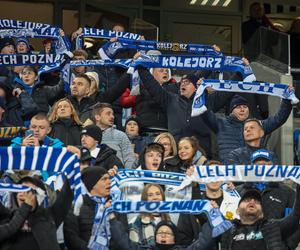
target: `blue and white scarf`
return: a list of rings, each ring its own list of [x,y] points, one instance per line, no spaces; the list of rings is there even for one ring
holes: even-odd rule
[[[222,56],[222,52],[217,52],[213,47],[208,45],[194,44],[181,43],[169,42],[161,42],[146,40],[132,40],[124,38],[118,38],[117,42],[108,42],[102,46],[99,51],[98,51],[102,59],[112,59],[119,50],[128,49],[134,49],[146,51],[151,50],[169,51],[178,52],[185,52],[194,54],[209,55]]]
[[[32,65],[37,66],[37,65],[41,66],[48,65],[53,65],[58,63],[60,64],[64,61],[64,57],[66,57],[62,54],[0,54],[0,65],[3,66],[13,66]]]
[[[180,186],[181,182],[185,179],[185,174],[176,173],[172,172],[154,171],[146,170],[138,170],[120,169],[117,174],[113,177],[111,184],[112,187],[116,185],[118,187],[127,182],[135,182],[154,183],[162,185],[171,185]]]
[[[66,36],[61,37],[60,32],[60,28],[47,24],[37,23],[24,21],[5,19],[0,19],[0,37],[14,37],[18,38],[20,37],[43,38],[51,38],[55,39],[55,49],[57,54],[63,53],[68,51],[72,48],[70,42]]]
[[[104,206],[106,202],[106,200],[107,199],[94,196],[88,194],[91,199],[96,202],[95,215],[94,221],[92,229],[92,233],[88,244],[88,248],[92,250],[108,250],[109,248],[109,243],[111,236],[109,220],[108,214],[108,210]]]
[[[210,87],[218,91],[248,93],[263,94],[275,96],[291,100],[291,103],[294,104],[298,103],[299,101],[294,92],[290,90],[288,85],[279,83],[255,82],[247,82],[228,80],[217,80],[210,79],[206,80],[203,80],[202,84],[198,88],[193,102],[192,109],[192,116],[196,116],[204,113],[207,109],[205,105],[205,88]]]
[[[35,170],[53,172],[60,172],[65,174],[69,181],[70,186],[74,191],[74,196],[75,200],[80,196],[81,192],[81,177],[79,163],[78,159],[76,155],[68,152],[66,148],[40,147],[0,147],[0,170]]]
[[[114,201],[111,208],[109,210],[114,212],[130,214],[131,213],[181,213],[196,214],[205,213],[212,227],[212,233],[213,237],[216,237],[224,232],[229,229],[232,225],[229,221],[225,220],[221,213],[219,209],[212,208],[209,200],[178,200],[176,201],[151,201],[153,202],[145,201],[136,201],[138,202],[131,201]]]
[[[79,35],[76,39],[76,49],[82,48],[83,46],[81,37],[103,38],[108,39],[112,38],[116,38],[116,37],[120,38],[124,38],[134,40],[139,40],[141,37],[141,35],[128,32],[122,32],[109,30],[93,28],[88,28],[84,27],[83,30],[82,34]]]
[[[189,185],[193,182],[203,183],[207,183],[220,181],[229,182],[227,181],[238,182],[281,182],[289,179],[290,180],[299,184],[300,184],[300,166],[280,165],[205,165],[201,166],[196,166],[192,176],[187,176],[180,186],[177,190],[182,189]]]
[[[174,68],[178,69],[201,70],[207,70],[225,72],[223,71],[239,72],[242,76],[244,81],[252,81],[256,80],[250,65],[245,65],[242,59],[238,57],[228,56],[213,56],[187,55],[146,55],[142,54],[140,58],[134,61],[133,67],[135,68],[139,65],[148,68]]]

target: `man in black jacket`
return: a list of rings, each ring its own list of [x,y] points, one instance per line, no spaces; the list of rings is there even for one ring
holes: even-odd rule
[[[256,249],[261,250],[267,249],[271,250],[280,249],[286,249],[283,242],[298,229],[300,216],[300,186],[297,184],[297,190],[296,199],[292,213],[282,220],[278,221],[265,219],[262,208],[262,198],[259,192],[255,189],[249,190],[242,196],[237,211],[240,217],[240,220],[233,220],[233,226],[230,230],[223,234],[222,238],[221,249],[224,250]]]
[[[109,173],[105,168],[97,166],[90,166],[82,171],[82,180],[89,194],[83,195],[82,205],[78,207],[76,215],[71,210],[64,224],[64,230],[65,242],[68,249],[89,250],[88,246],[94,242],[100,242],[100,244],[109,245],[111,249],[119,249],[113,247],[113,243],[111,239],[110,229],[108,223],[109,217],[105,215],[106,202],[110,200],[110,190],[111,182]],[[100,213],[102,218],[99,227],[95,228],[94,222],[95,218]],[[100,198],[102,203],[100,209],[96,212],[97,202],[92,198],[95,197]],[[123,216],[124,230],[127,228],[127,221],[126,216]],[[119,225],[123,228],[123,223]],[[101,248],[92,248],[95,249],[103,249]],[[97,229],[97,233],[93,231]]]
[[[138,71],[144,86],[156,102],[160,104],[166,111],[168,119],[168,129],[175,138],[177,140],[185,136],[196,136],[199,141],[200,146],[204,149],[209,156],[211,155],[210,136],[210,130],[204,123],[201,116],[191,117],[192,104],[197,87],[197,82],[198,78],[194,74],[187,75],[182,78],[179,92],[181,94],[175,94],[168,91],[161,87],[147,69],[139,66]],[[207,106],[216,112],[225,102],[228,95],[217,91],[216,93],[209,95],[207,99]]]
[[[46,196],[46,190],[43,182],[36,178],[27,176],[20,180],[20,184],[31,187],[37,193],[35,201],[32,205],[32,210],[27,216],[25,221],[15,234],[11,235],[5,242],[1,244],[1,249],[20,250],[18,249],[31,250],[61,250],[57,242],[56,231],[58,227],[64,220],[71,206],[73,198],[73,193],[67,180],[57,196],[56,201],[50,206],[46,208],[42,206],[42,200],[38,198]],[[24,193],[20,192],[16,195],[16,203],[19,208],[26,200]]]
[[[121,161],[116,155],[116,151],[111,148],[105,144],[101,144],[102,138],[102,132],[100,128],[98,126],[94,125],[89,125],[85,127],[84,127],[81,133],[81,140],[82,146],[88,149],[92,158],[91,163],[94,165],[100,166],[108,170],[108,169],[113,168],[115,165],[119,168],[124,168],[124,166]]]

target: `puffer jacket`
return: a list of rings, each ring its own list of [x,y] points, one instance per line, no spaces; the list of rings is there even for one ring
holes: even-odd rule
[[[232,151],[224,157],[224,161],[222,161],[226,164],[235,164],[237,165],[242,164],[240,165],[247,164],[251,164],[251,156],[256,150],[263,149],[263,147],[252,147],[248,145],[245,146],[240,148],[238,148]],[[272,160],[273,164],[279,164],[278,158],[277,157],[274,152],[270,151],[269,150],[271,157],[272,155]]]
[[[56,138],[62,141],[66,146],[68,145],[72,145],[76,146],[81,145],[80,136],[81,130],[81,126],[75,123],[72,119],[66,118],[60,118],[57,120],[50,124],[52,128],[50,134],[51,137]]]
[[[226,116],[225,118],[219,117],[211,111],[206,111],[202,116],[205,123],[216,133],[219,150],[219,157],[222,162],[224,162],[227,155],[233,150],[245,146],[243,135],[243,131],[244,121],[240,121],[232,115]],[[284,124],[288,118],[292,109],[291,101],[283,99],[281,103],[280,107],[277,113],[273,116],[271,116],[266,119],[261,121],[264,130],[265,136],[269,134]]]

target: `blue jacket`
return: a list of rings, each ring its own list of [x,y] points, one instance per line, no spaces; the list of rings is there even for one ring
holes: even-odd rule
[[[245,146],[243,135],[243,131],[244,121],[240,121],[231,115],[224,117],[219,117],[211,111],[206,111],[202,116],[204,122],[216,133],[219,150],[219,158],[223,163],[228,154],[233,150]],[[280,107],[277,113],[273,116],[271,116],[266,119],[261,121],[263,126],[265,135],[269,134],[284,124],[288,118],[292,109],[292,106],[289,100],[283,99],[281,103]]]
[[[43,142],[42,147],[46,147],[48,146],[56,148],[60,148],[64,146],[63,142],[56,138],[52,138],[48,136],[46,136]],[[17,137],[13,139],[12,142],[11,146],[14,147],[23,145],[22,144],[22,142],[23,138],[21,137]]]

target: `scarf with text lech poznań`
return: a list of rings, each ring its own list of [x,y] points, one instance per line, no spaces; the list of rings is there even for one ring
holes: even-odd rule
[[[20,135],[20,134],[26,130],[26,128],[24,127],[0,127],[0,141],[3,140],[9,140],[15,137]]]
[[[74,196],[75,200],[80,196],[81,190],[81,179],[79,163],[78,159],[76,155],[68,152],[66,148],[40,147],[25,147],[0,147],[0,170],[34,170],[53,172],[60,172],[65,174],[68,179],[71,188],[74,192]]]
[[[101,47],[98,52],[102,59],[112,59],[119,50],[130,49],[135,49],[144,51],[153,50],[167,51],[180,52],[185,52],[194,54],[211,55],[222,56],[222,52],[217,52],[213,47],[208,45],[194,44],[181,43],[169,42],[161,42],[146,40],[134,40],[122,38],[118,38],[117,42],[108,42]]]
[[[132,200],[136,200],[140,195],[143,188],[143,183],[149,183],[154,184],[165,185],[166,189],[166,198],[177,197],[185,199],[190,199],[191,188],[187,188],[179,191],[173,191],[175,186],[180,186],[185,177],[185,174],[170,172],[158,171],[142,170],[120,169],[116,175],[112,178],[111,187],[111,193],[113,200],[117,200],[123,198]],[[120,188],[122,191],[121,193]]]
[[[96,204],[95,211],[95,215],[92,229],[92,233],[88,244],[88,248],[91,250],[108,250],[109,248],[109,242],[111,237],[109,219],[108,214],[108,210],[104,206],[107,200],[104,198],[93,196],[92,195],[88,193],[88,195]]]
[[[277,83],[277,84],[273,83],[261,82],[247,82],[228,80],[217,80],[210,79],[206,80],[203,80],[202,84],[198,88],[193,102],[192,109],[192,116],[196,116],[204,113],[207,109],[205,105],[205,88],[210,87],[218,91],[248,93],[263,94],[275,96],[291,100],[291,103],[294,104],[298,103],[299,101],[294,92],[290,90],[288,85],[284,84]]]
[[[223,71],[239,72],[242,76],[244,81],[252,81],[256,80],[250,65],[245,65],[242,59],[238,57],[228,56],[218,56],[184,55],[146,55],[142,54],[140,58],[134,61],[133,67],[135,68],[140,65],[147,68],[174,68],[178,69],[201,70],[207,70],[225,72]]]
[[[229,221],[225,220],[218,208],[212,208],[210,201],[206,200],[178,200],[176,201],[135,201],[114,201],[109,211],[110,212],[127,213],[125,214],[134,213],[159,213],[157,214],[166,213],[179,213],[196,214],[205,213],[212,228],[212,232],[213,238],[223,233],[227,230],[232,226]]]
[[[82,39],[80,38],[84,37],[101,38],[109,39],[112,38],[116,38],[116,37],[120,38],[124,38],[134,40],[139,40],[141,37],[141,35],[128,32],[122,32],[109,30],[93,28],[89,28],[85,27],[84,29],[83,27],[83,31],[76,39],[76,49],[82,48],[83,46]]]
[[[188,186],[193,182],[203,183],[207,183],[220,181],[229,182],[227,181],[246,182],[281,182],[289,179],[299,184],[300,184],[300,166],[278,165],[210,165],[205,165],[201,166],[196,166],[192,176],[187,176],[180,186],[177,190],[179,190]]]
[[[53,38],[55,41],[55,47],[56,53],[63,53],[70,50],[71,46],[67,36],[61,36],[60,32],[60,28],[47,24],[24,21],[5,19],[0,19],[0,37],[17,37],[15,38],[21,37],[44,38]]]

